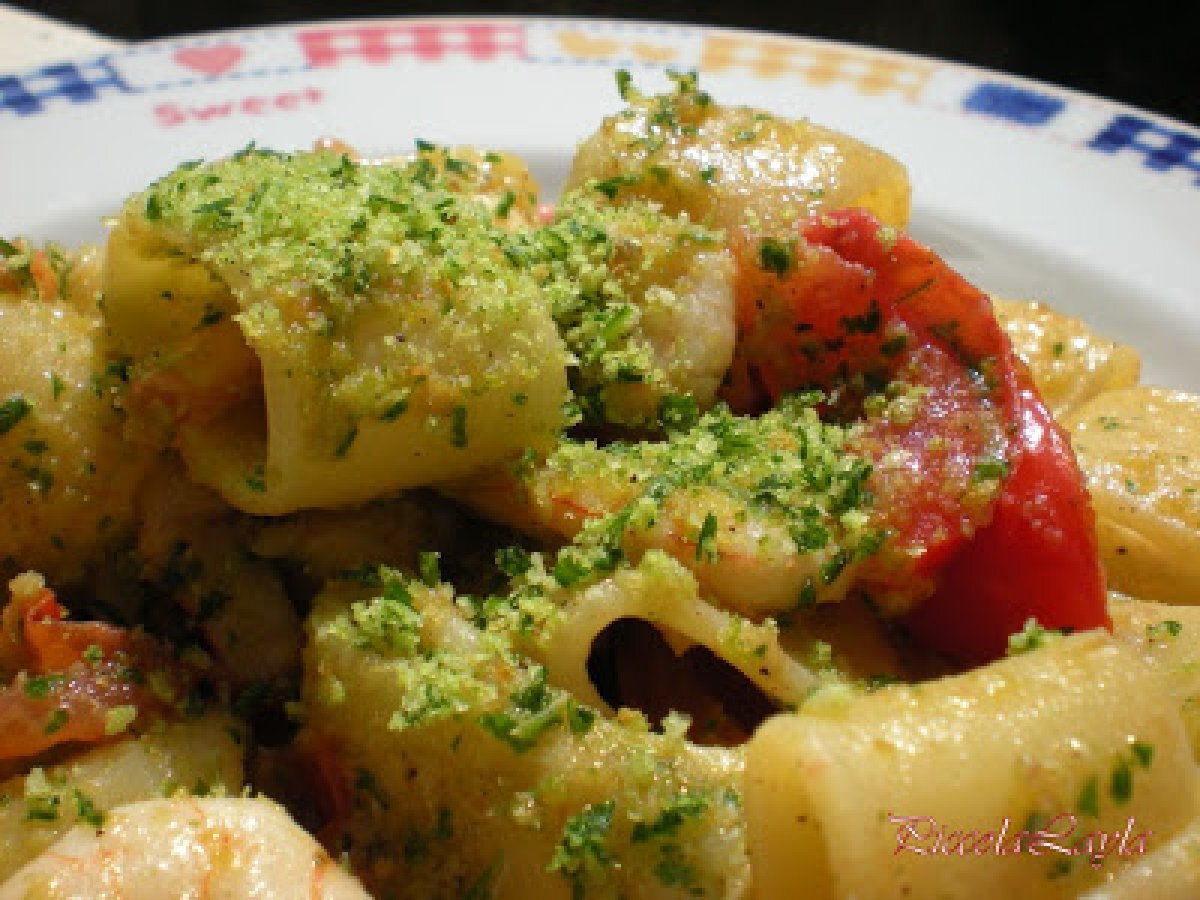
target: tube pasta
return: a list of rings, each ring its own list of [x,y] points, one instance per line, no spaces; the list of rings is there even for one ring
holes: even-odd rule
[[[1137,652],[1145,662],[1163,674],[1163,679],[1176,702],[1196,757],[1200,760],[1200,631],[1200,608],[1192,606],[1179,606],[1135,600],[1113,593],[1109,606],[1113,621],[1114,637]]]
[[[165,348],[135,357],[134,395],[146,397],[144,415],[168,417],[192,478],[217,489],[232,505],[255,514],[281,514],[301,508],[349,505],[394,490],[459,476],[548,442],[560,424],[566,386],[564,349],[549,315],[538,299],[536,282],[499,261],[486,208],[462,199],[436,180],[432,163],[420,159],[406,167],[354,165],[345,155],[317,153],[293,157],[250,151],[231,160],[177,172],[127,203],[110,240],[109,270],[131,262],[133,275],[108,277],[120,309],[143,310],[166,340]],[[204,311],[184,337],[190,315],[158,312],[179,274],[190,314],[203,301]],[[159,258],[166,250],[200,262],[220,287],[188,265],[179,268]],[[120,319],[130,331],[139,319],[135,312]],[[237,300],[233,317],[222,290]],[[137,350],[137,338],[123,333],[123,341]]]
[[[486,888],[492,897],[562,897],[635,890],[648,897],[669,896],[679,886],[731,898],[748,896],[749,880],[737,794],[742,766],[738,753],[686,743],[678,726],[665,735],[652,734],[641,716],[600,717],[544,683],[544,669],[521,661],[497,632],[478,633],[461,615],[445,587],[428,590],[412,583],[401,595],[394,576],[385,575],[381,592],[336,582],[322,596],[312,617],[306,697],[318,729],[335,739],[346,771],[353,772],[354,803],[349,825],[357,868],[374,888],[436,897]],[[404,841],[417,841],[422,850],[416,857],[402,851]],[[656,867],[665,862],[673,865],[670,878],[655,876]]]
[[[0,401],[5,412],[0,458],[0,578],[8,578],[27,568],[37,568],[62,581],[78,579],[133,528],[133,498],[149,460],[123,440],[121,419],[112,402],[114,389],[122,383],[123,365],[109,354],[102,321],[92,312],[86,314],[64,301],[43,302],[30,298],[13,301],[0,297]]]
[[[446,147],[422,147],[415,159],[428,159],[445,180],[449,189],[484,204],[490,208],[497,223],[508,229],[514,230],[531,227],[537,223],[540,189],[524,160],[512,153],[501,153],[469,146]],[[414,157],[390,161],[402,164],[412,162]]]
[[[1187,900],[1200,892],[1200,821],[1196,821],[1174,836],[1162,846],[1122,871],[1110,882],[1087,892],[1081,900]]]
[[[515,477],[504,469],[445,489],[489,516],[532,533],[573,540],[584,559],[615,545],[632,561],[648,550],[662,550],[694,573],[704,595],[723,608],[755,620],[824,602],[839,602],[853,583],[859,564],[880,536],[862,506],[869,465],[851,449],[854,430],[823,424],[811,406],[797,398],[758,418],[731,415],[727,409],[712,411],[660,442],[606,444],[563,440],[544,463]]]
[[[1036,385],[1056,417],[1063,417],[1101,393],[1135,386],[1139,381],[1141,362],[1138,353],[1131,347],[1096,334],[1083,321],[1058,312],[1038,302],[994,298],[996,314],[1018,353],[1031,369]]]
[[[1006,829],[1001,845],[1009,846],[1020,831],[1063,814],[1076,816],[1074,838],[1093,831],[1122,832],[1130,816],[1160,840],[1185,826],[1195,812],[1200,784],[1187,738],[1161,676],[1100,633],[1069,637],[1027,654],[918,687],[894,687],[814,713],[776,717],[760,728],[747,747],[746,796],[749,850],[760,898],[790,897],[800,883],[811,897],[896,896],[1070,896],[1103,876],[1078,857],[995,853],[997,831]],[[1152,762],[1144,766],[1135,759],[1134,743],[1153,747]],[[1114,790],[1114,772],[1132,777],[1131,790]],[[948,849],[934,850],[939,826],[955,833],[943,839]],[[1051,830],[1061,836],[1071,820],[1061,818]]]
[[[587,659],[597,635],[612,623],[624,618],[644,621],[663,631],[677,655],[698,644],[735,668],[781,706],[797,705],[819,684],[816,674],[782,650],[776,623],[757,624],[712,605],[700,595],[695,578],[679,564],[658,551],[647,553],[638,569],[625,570],[559,600],[558,624],[548,627],[529,653],[545,665],[553,680],[581,700],[599,706],[604,705],[588,676]]]
[[[900,228],[907,223],[910,207],[910,186],[905,168],[888,155],[849,136],[805,120],[784,119],[752,108],[720,106],[699,90],[693,77],[679,76],[675,94],[647,98],[629,89],[623,94],[630,103],[629,113],[610,117],[578,148],[567,183],[568,190],[593,182],[608,186],[618,196],[651,199],[672,213],[687,211],[696,222],[733,229],[753,219],[766,230],[787,230],[793,222],[830,210],[859,206],[873,212],[884,222]],[[664,135],[653,126],[667,117],[683,126]]]
[[[687,397],[702,410],[711,407],[734,352],[733,258],[721,233],[697,225],[685,214],[671,216],[649,201],[612,206],[583,191],[559,199],[553,224],[533,234],[523,250],[534,264],[550,270],[543,284],[551,303],[554,317],[576,362],[571,385],[579,397],[585,423],[656,427],[663,406]]]
[[[1195,603],[1200,596],[1200,448],[1196,436],[1200,431],[1200,396],[1146,385],[1104,393],[1074,412],[1069,419],[1072,442],[1086,476],[1097,514],[1097,537],[1111,588],[1139,598],[1177,604]]]

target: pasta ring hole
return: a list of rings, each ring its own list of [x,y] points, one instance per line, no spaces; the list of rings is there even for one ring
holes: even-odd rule
[[[780,709],[750,679],[707,647],[695,643],[679,654],[655,626],[642,619],[623,617],[612,622],[595,637],[587,661],[587,673],[600,696],[614,709],[624,707],[640,710],[656,728],[671,711],[689,715],[688,739],[697,744],[733,746],[746,742],[760,723]]]

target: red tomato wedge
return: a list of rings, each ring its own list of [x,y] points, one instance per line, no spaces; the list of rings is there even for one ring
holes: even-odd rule
[[[109,712],[125,706],[140,711],[142,691],[126,676],[123,666],[111,661],[97,665],[77,663],[56,672],[33,676],[19,675],[10,686],[0,690],[0,761],[33,757],[56,746],[67,743],[98,743],[110,737],[107,726]]]
[[[1067,439],[1049,413],[994,315],[989,298],[952,270],[930,249],[888,230],[867,213],[851,209],[808,222],[794,247],[743,244],[738,287],[738,342],[724,397],[738,411],[760,410],[790,391],[816,387],[830,394],[830,413],[862,422],[858,449],[874,462],[870,483],[878,522],[889,534],[881,552],[864,563],[859,584],[928,646],[967,663],[981,662],[1003,655],[1009,637],[1031,617],[1046,627],[1078,630],[1109,626],[1090,501]]]
[[[26,608],[22,620],[22,634],[31,656],[31,665],[35,671],[44,672],[62,669],[81,660],[90,647],[97,647],[103,656],[110,657],[119,651],[132,649],[131,635],[126,629],[100,622],[82,622],[66,621],[66,611],[57,601],[51,589],[43,588]]]
[[[33,757],[65,743],[98,743],[114,737],[146,714],[168,712],[168,697],[155,695],[146,685],[146,673],[155,672],[160,690],[182,698],[186,690],[186,674],[168,662],[164,651],[149,638],[106,623],[66,621],[66,612],[49,588],[15,597],[3,613],[4,637],[10,656],[21,668],[9,686],[0,687],[0,762]]]

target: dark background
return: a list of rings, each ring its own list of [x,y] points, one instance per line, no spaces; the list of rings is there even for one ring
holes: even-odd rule
[[[987,0],[825,0],[806,3],[801,0],[690,0],[662,0],[637,3],[626,0],[532,0],[484,3],[407,3],[376,0],[173,0],[47,0],[12,3],[117,37],[135,39],[282,22],[360,16],[471,14],[577,15],[735,26],[821,37],[914,52],[1010,72],[1119,100],[1200,125],[1200,5],[1183,0],[1147,0],[1117,4]]]

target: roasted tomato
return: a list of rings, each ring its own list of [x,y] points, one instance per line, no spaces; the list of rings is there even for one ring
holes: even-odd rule
[[[723,396],[739,411],[762,409],[790,391],[817,388],[827,392],[829,414],[861,422],[860,450],[873,461],[870,488],[878,521],[888,536],[879,552],[863,566],[861,584],[886,613],[902,620],[923,643],[969,664],[1002,656],[1009,637],[1032,618],[1044,627],[1076,630],[1108,626],[1103,575],[1097,555],[1092,507],[1068,440],[1052,418],[994,316],[989,298],[952,270],[934,252],[859,211],[842,211],[807,223],[793,241],[741,239],[738,296],[738,345]]]

